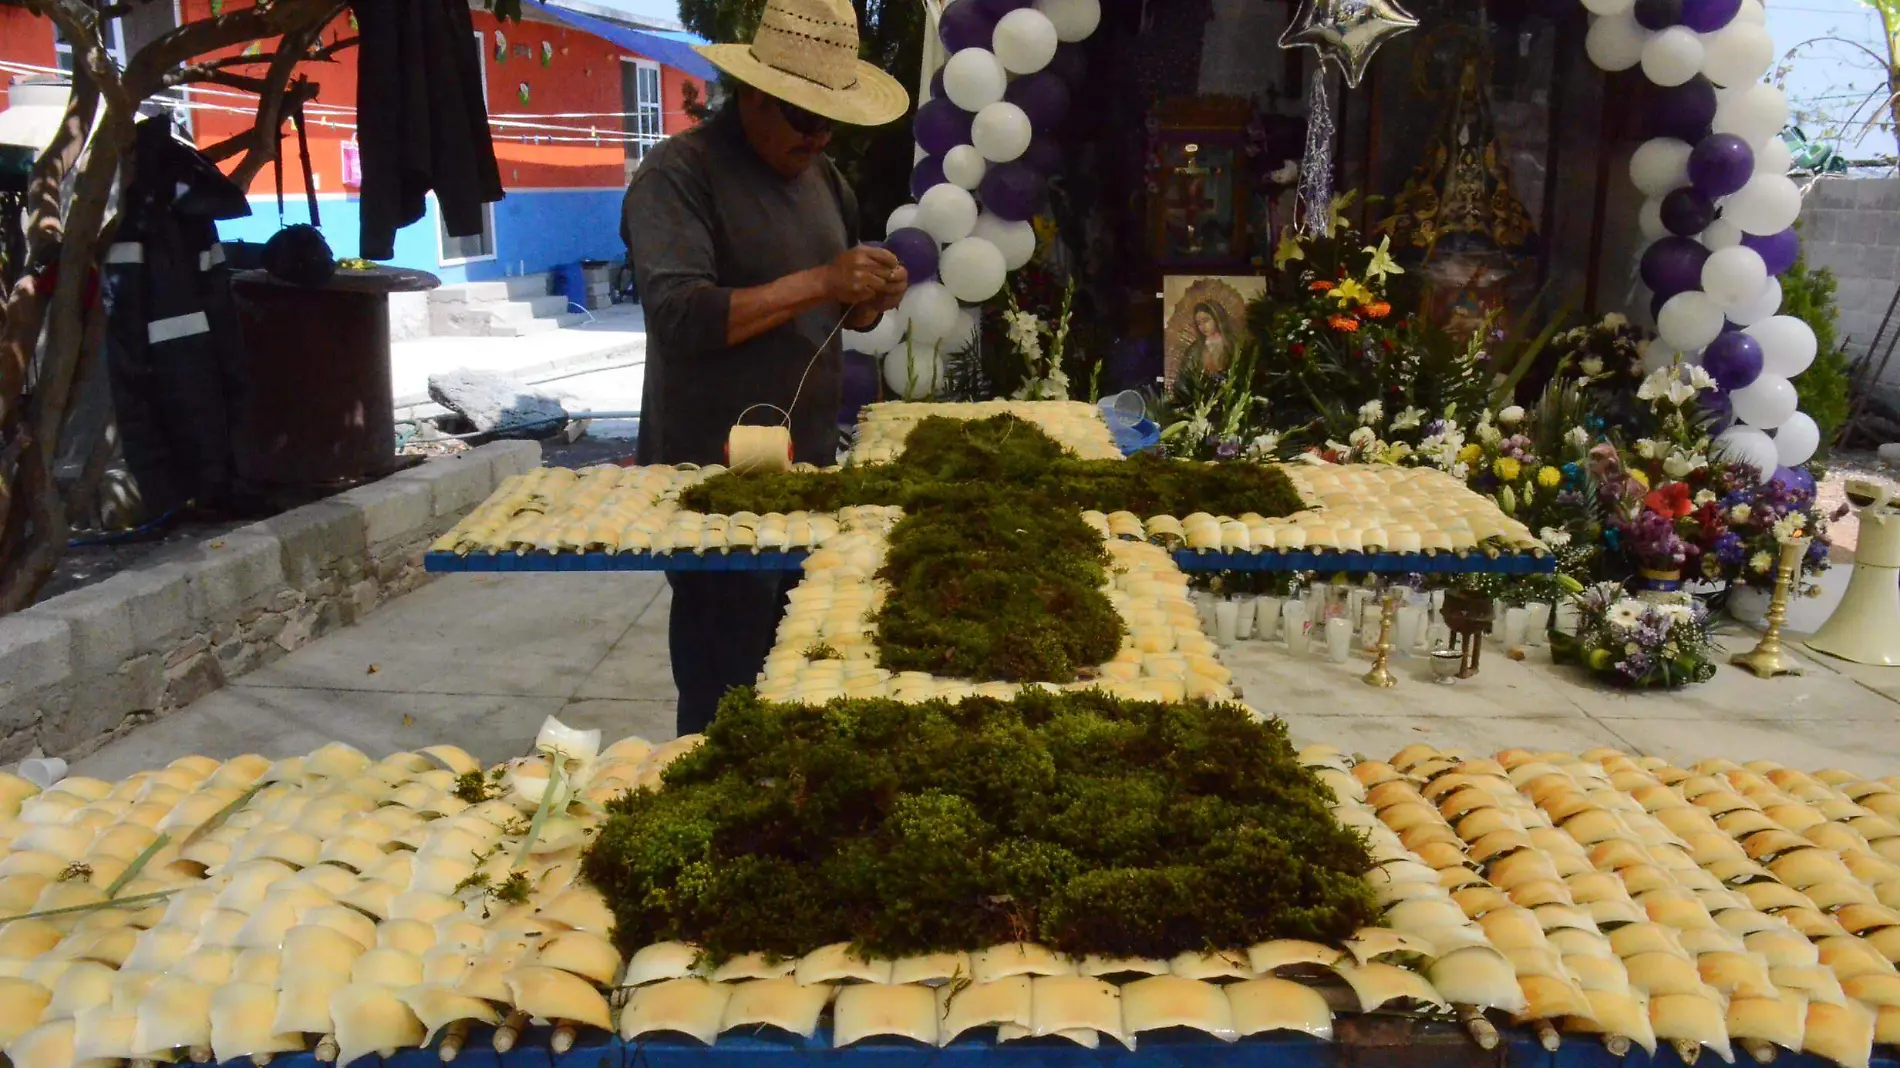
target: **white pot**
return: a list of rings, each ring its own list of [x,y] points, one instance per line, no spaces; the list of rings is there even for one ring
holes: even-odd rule
[[[1762,623],[1771,603],[1772,597],[1771,592],[1754,587],[1738,585],[1731,590],[1727,603],[1727,611],[1732,618],[1746,625],[1757,626]]]

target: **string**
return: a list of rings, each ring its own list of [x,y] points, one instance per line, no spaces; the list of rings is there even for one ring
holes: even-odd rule
[[[858,305],[854,304],[847,308],[831,331],[817,348],[804,369],[791,401],[785,409],[766,402],[759,402],[746,407],[735,420],[735,425],[740,425],[751,411],[762,408],[777,412],[783,417],[781,426],[790,427],[792,412],[801,396],[810,372],[831,343],[843,328],[845,323],[857,309]]]

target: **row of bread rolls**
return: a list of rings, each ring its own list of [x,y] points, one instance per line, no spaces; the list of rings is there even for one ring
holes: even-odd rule
[[[1008,414],[1033,424],[1081,459],[1122,459],[1121,453],[1098,407],[1081,401],[1032,401],[992,400],[979,402],[885,402],[866,405],[859,414],[856,440],[850,454],[850,462],[857,464],[888,462],[901,456],[908,433],[924,418],[939,417],[967,420],[981,420]]]

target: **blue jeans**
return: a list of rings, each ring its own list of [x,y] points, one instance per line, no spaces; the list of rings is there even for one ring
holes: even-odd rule
[[[680,735],[703,732],[712,721],[720,700],[730,688],[754,685],[774,641],[776,628],[788,602],[788,592],[801,576],[796,572],[668,572],[667,578],[672,594],[669,622],[669,641],[672,672],[679,695],[675,722]]]

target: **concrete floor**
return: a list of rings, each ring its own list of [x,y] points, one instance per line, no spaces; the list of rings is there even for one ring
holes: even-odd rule
[[[337,738],[374,755],[451,741],[490,761],[525,752],[544,716],[555,714],[574,727],[602,727],[610,739],[634,733],[655,740],[672,737],[674,695],[666,652],[667,586],[658,574],[449,575],[373,615],[112,744],[78,763],[75,772],[112,779],[189,753],[293,755]],[[1362,684],[1363,654],[1343,665],[1290,656],[1280,643],[1243,642],[1225,654],[1251,705],[1286,719],[1300,744],[1325,742],[1381,758],[1418,741],[1490,752],[1507,747],[1582,749],[1605,744],[1684,761],[1717,755],[1739,760],[1770,758],[1809,770],[1838,765],[1869,776],[1900,773],[1900,669],[1871,669],[1813,657],[1807,676],[1764,681],[1724,666],[1712,682],[1675,694],[1630,694],[1596,687],[1575,669],[1554,667],[1541,649],[1517,663],[1488,648],[1480,676],[1448,686],[1430,683],[1423,659],[1396,660],[1399,688],[1383,692]],[[1829,604],[1806,602],[1793,624],[1815,626]],[[1738,650],[1751,646],[1755,636],[1731,624],[1724,639]]]

